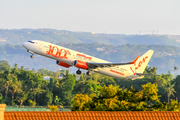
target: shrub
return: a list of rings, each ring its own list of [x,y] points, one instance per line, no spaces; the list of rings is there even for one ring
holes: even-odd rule
[[[58,106],[50,105],[48,105],[48,108],[52,111],[58,111]]]
[[[34,106],[32,107],[36,106],[36,102],[29,99],[28,101],[30,106]]]

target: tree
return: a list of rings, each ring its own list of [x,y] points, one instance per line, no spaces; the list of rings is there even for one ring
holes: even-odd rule
[[[174,77],[177,77],[176,72],[178,71],[178,67],[174,66]]]
[[[85,87],[84,92],[84,93],[89,95],[93,93],[94,93],[98,94],[99,92],[100,87],[101,89],[101,85],[100,84],[96,84],[98,83],[93,80],[89,80],[91,79],[87,80],[86,81],[84,87]],[[82,93],[82,92],[81,91],[81,93]]]
[[[146,67],[145,69],[145,73],[153,74],[157,74],[157,68],[156,67],[150,68],[152,67]]]
[[[167,81],[167,82],[164,86],[163,84],[164,88],[164,89],[167,94],[168,99],[168,103],[169,105],[170,96],[173,95],[174,96],[173,92],[174,94],[176,92],[174,88],[175,84],[174,82],[172,85],[171,81]]]
[[[0,73],[0,91],[5,91],[6,87],[6,75],[4,73]]]
[[[10,91],[12,95],[12,101],[14,99],[14,95],[17,91],[17,93],[22,92],[22,81],[19,81],[17,79],[13,80],[10,84]]]
[[[11,68],[8,62],[4,60],[0,61],[0,71],[6,72],[4,71],[6,71],[10,72]]]
[[[5,94],[5,98],[7,98],[8,93],[9,89],[10,81],[6,81],[6,87]]]
[[[116,85],[116,83],[112,77],[106,76],[101,75],[101,79],[99,81],[101,85],[102,86],[106,85],[107,86],[112,85],[110,84],[115,85]]]
[[[107,88],[105,85],[99,90],[100,92],[97,96],[97,94],[86,95],[80,94],[76,94],[76,95],[73,100],[72,105],[73,105],[72,109],[75,110],[79,111],[83,110],[96,111],[146,111],[157,110],[156,107],[157,107],[156,104],[158,104],[159,99],[157,85],[149,83],[141,86],[144,88],[140,91],[135,90],[132,86],[128,89],[124,89],[120,88],[117,86],[109,85]]]
[[[175,79],[174,78],[175,86],[174,86],[176,93],[175,94],[177,101],[180,97],[180,75],[177,75]]]
[[[178,71],[178,67],[174,66],[174,71]]]
[[[41,94],[37,94],[37,98],[36,103],[37,101],[38,105],[46,106],[47,105],[51,105],[53,101],[53,95],[52,91],[48,90],[48,87],[47,90],[43,91]]]
[[[73,107],[71,109],[74,111],[81,111],[86,110],[84,111],[88,110],[90,110],[83,105],[91,101],[91,97],[90,99],[89,97],[86,93],[85,95],[80,94],[76,94],[76,96],[75,96],[73,101],[72,104]]]
[[[3,98],[2,94],[0,94],[0,104],[1,102],[1,101]]]
[[[158,96],[158,90],[157,85],[149,83],[141,86],[145,89],[143,90],[144,94],[144,98],[148,101],[154,101],[159,100],[157,99],[161,96]]]
[[[28,95],[28,93],[26,92],[23,92],[19,93],[19,94],[17,98],[17,100],[20,104],[21,107],[23,103],[26,99],[27,101]]]
[[[65,82],[63,84],[62,88],[64,100],[64,103],[65,101],[68,106],[71,102],[72,96],[72,92],[74,88],[76,79],[74,78],[76,77],[70,74],[67,74],[65,78],[63,78]]]

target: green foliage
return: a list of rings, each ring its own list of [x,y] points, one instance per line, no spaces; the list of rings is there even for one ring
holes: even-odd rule
[[[4,71],[10,71],[11,69],[11,68],[8,62],[4,60],[3,60],[1,61],[0,62],[0,71],[6,72]]]
[[[180,91],[180,79],[179,74],[173,81],[173,77],[171,73],[166,74],[162,74],[158,76],[147,76],[142,79],[134,80],[114,78],[103,75],[96,73],[92,73],[92,75],[88,76],[84,73],[80,75],[80,79],[76,79],[76,75],[72,74],[67,70],[62,70],[54,72],[44,69],[38,70],[37,72],[33,70],[25,70],[23,67],[19,68],[16,63],[12,68],[5,70],[3,66],[0,70],[0,93],[3,97],[0,98],[0,102],[9,105],[30,105],[34,106],[39,105],[50,105],[54,104],[60,107],[65,106],[72,106],[72,110],[84,111],[95,110],[126,111],[126,110],[134,111],[132,110],[141,111],[148,110],[152,111],[156,110],[160,111],[167,110],[179,111],[179,103],[172,99],[180,99],[180,95],[178,91]],[[147,67],[144,73],[151,73],[156,74],[157,68],[155,67]],[[50,76],[50,81],[43,79],[43,76]],[[59,77],[62,72],[63,75]],[[171,99],[173,100],[169,101]]]
[[[57,94],[55,97],[55,101],[56,105],[60,105],[60,100],[62,99],[58,98]]]
[[[18,104],[19,102],[21,106],[26,99],[27,101],[28,96],[28,92],[21,92],[22,93],[19,93],[17,98]]]
[[[3,97],[1,93],[0,99],[1,101]]]
[[[178,101],[173,100],[172,99],[170,104],[160,102],[160,100],[157,91],[158,93],[158,90],[157,85],[149,83],[141,86],[144,88],[140,91],[136,91],[132,86],[128,89],[123,89],[119,88],[116,86],[110,85],[107,87],[105,86],[100,89],[100,94],[93,97],[87,96],[89,95],[76,94],[72,103],[72,110],[75,111],[179,111],[180,109],[180,103],[178,103]]]
[[[50,105],[48,105],[48,107],[51,111],[56,112],[54,111],[58,111],[58,106]]]
[[[114,97],[117,93],[117,89],[118,91],[117,87],[112,86],[114,85],[109,85],[107,88],[105,85],[100,89],[100,92],[99,97],[104,98],[109,98]]]
[[[30,106],[34,106],[32,107],[36,106],[36,102],[29,99],[28,101]]]
[[[82,111],[86,111],[90,109],[88,108],[87,108],[85,104],[89,104],[87,103],[91,102],[91,98],[87,95],[86,94],[84,95],[80,94],[76,94],[75,98],[74,96],[74,101],[72,103],[73,107],[72,110]]]
[[[144,89],[143,93],[144,91],[144,98],[149,101],[154,101],[158,100],[158,97],[161,97],[157,95],[158,93],[157,94],[158,90],[157,85],[149,83],[145,85],[142,85],[142,86]]]
[[[0,104],[3,98],[2,93],[0,96]]]

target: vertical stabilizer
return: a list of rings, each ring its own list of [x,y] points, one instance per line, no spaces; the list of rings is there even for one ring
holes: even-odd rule
[[[145,69],[149,62],[149,61],[151,58],[154,52],[153,50],[150,50],[148,51],[137,60],[134,65],[133,64],[131,68],[130,68],[134,74],[135,75],[137,73],[143,73]]]

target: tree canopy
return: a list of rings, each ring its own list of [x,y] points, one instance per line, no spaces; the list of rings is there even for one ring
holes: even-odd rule
[[[28,70],[21,67],[19,68],[17,64],[12,67],[11,68],[7,61],[0,61],[0,79],[0,103],[5,103],[8,105],[18,105],[45,106],[49,105],[72,106],[72,110],[130,110],[134,110],[138,111],[143,110],[172,110],[179,111],[179,104],[177,100],[180,98],[179,92],[180,90],[179,82],[180,78],[178,74],[175,78],[170,72],[167,74],[162,74],[158,76],[147,76],[142,79],[133,80],[127,79],[114,78],[96,73],[94,73],[90,76],[83,73],[79,76],[70,73],[68,70],[50,71],[46,69],[41,69],[36,72],[35,70]],[[151,73],[156,74],[157,68],[155,67],[147,67],[144,73]],[[43,76],[48,76],[51,78],[49,80],[45,80]]]

